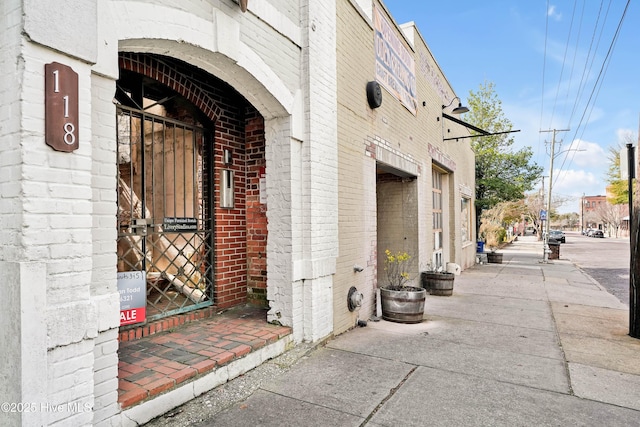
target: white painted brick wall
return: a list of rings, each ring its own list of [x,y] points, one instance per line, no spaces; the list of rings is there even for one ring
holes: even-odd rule
[[[309,1],[306,6],[303,22],[308,43],[303,47],[303,66],[305,70],[307,97],[307,143],[303,145],[302,157],[303,191],[303,244],[304,276],[307,281],[304,287],[310,286],[313,291],[304,293],[305,338],[315,341],[333,330],[332,286],[326,283],[332,283],[338,246],[338,197],[338,170],[337,123],[336,30],[336,7],[334,2],[317,2]]]
[[[22,191],[20,177],[21,172],[20,131],[20,119],[21,109],[19,88],[21,87],[23,61],[19,60],[20,37],[22,13],[22,2],[18,0],[6,0],[0,4],[0,40],[2,40],[2,55],[0,55],[0,72],[4,78],[0,80],[0,256],[0,260],[13,261],[19,259],[18,252],[21,224],[21,201],[19,197]]]
[[[66,26],[57,38],[58,26],[47,26],[44,16],[55,7],[43,0],[3,0],[1,8],[3,50],[0,69],[9,78],[0,82],[0,112],[0,136],[0,260],[34,261],[42,266],[43,291],[34,302],[25,298],[25,308],[40,310],[43,358],[41,383],[37,385],[50,405],[73,404],[72,409],[90,406],[92,411],[46,411],[42,425],[117,425],[120,419],[117,398],[117,359],[118,299],[115,276],[116,203],[115,108],[112,103],[117,69],[116,46],[130,47],[123,38],[166,38],[184,41],[171,52],[229,81],[261,109],[267,119],[267,186],[269,209],[269,318],[294,327],[295,341],[320,339],[332,332],[332,280],[337,252],[337,168],[335,82],[335,4],[318,2],[285,0],[251,3],[248,13],[239,13],[237,3],[225,0],[214,4],[180,3],[179,10],[146,2],[122,1],[88,5],[75,0],[53,14],[65,13],[58,23],[78,22],[79,26]],[[44,144],[44,109],[42,105],[44,86],[44,64],[55,61],[69,65],[79,74],[80,98],[80,148],[72,153],[59,153]],[[23,3],[30,11],[26,24],[42,45],[22,39]],[[214,8],[219,5],[221,26],[240,30],[237,40],[214,27]],[[238,66],[220,55],[203,55],[203,50],[222,49],[248,70],[238,73]],[[164,42],[156,40],[140,47],[144,51],[166,52]],[[300,30],[299,22],[304,13],[306,23],[316,28]],[[295,139],[292,123],[297,123]]]
[[[118,382],[118,354],[117,356],[118,343],[117,339],[118,333],[118,329],[112,329],[100,334],[95,341],[93,371],[94,369],[94,412],[93,425],[97,426],[102,425],[111,425],[111,419],[116,418],[120,412],[120,408],[117,400],[118,396],[117,392]]]
[[[333,296],[332,292],[333,276],[326,276],[312,280],[308,280],[304,282],[304,299],[305,305],[304,309],[305,317],[304,321],[305,323],[305,340],[312,342],[318,341],[332,333],[333,321]]]
[[[265,131],[266,147],[265,154],[267,163],[271,168],[266,175],[267,207],[267,215],[269,226],[269,236],[267,242],[267,251],[268,255],[267,270],[268,277],[267,298],[270,304],[270,309],[267,316],[268,322],[276,322],[288,326],[294,326],[294,316],[292,312],[293,296],[292,282],[293,270],[292,246],[294,242],[292,235],[294,217],[292,213],[293,173],[291,172],[294,165],[292,161],[291,144],[299,144],[288,137],[290,126],[289,119],[273,119],[265,122]],[[294,339],[298,342],[302,340],[302,327],[294,329]]]
[[[73,426],[88,425],[92,424],[93,414],[92,409],[94,405],[93,388],[94,340],[84,340],[77,343],[51,349],[48,353],[47,398],[47,408],[46,413],[48,425]]]

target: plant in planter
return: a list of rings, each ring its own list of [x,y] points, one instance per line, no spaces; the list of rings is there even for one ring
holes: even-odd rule
[[[411,256],[406,252],[400,252],[393,254],[388,248],[385,252],[384,268],[386,281],[385,285],[380,287],[380,295],[382,310],[382,316],[384,320],[402,323],[420,323],[423,319],[426,294],[426,290],[421,288],[410,285],[410,276],[409,272],[412,260]]]
[[[496,250],[504,240],[506,233],[505,229],[496,220],[492,220],[491,217],[486,217],[487,213],[483,213],[483,221],[479,231],[481,237],[485,240],[485,244],[489,251],[490,252],[486,252],[487,256],[487,263],[502,263],[502,253],[496,252]]]
[[[495,263],[502,264],[503,254],[499,252],[496,252],[496,248],[495,247],[491,247],[489,252],[487,252],[487,262],[490,263]]]
[[[450,272],[444,271],[441,267],[437,268],[434,264],[429,263],[421,274],[422,285],[431,295],[442,296],[451,296],[453,293],[455,274]]]

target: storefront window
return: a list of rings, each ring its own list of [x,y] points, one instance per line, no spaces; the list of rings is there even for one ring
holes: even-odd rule
[[[470,199],[462,196],[461,201],[461,236],[463,244],[471,241],[471,227],[470,229],[471,221],[471,208]]]

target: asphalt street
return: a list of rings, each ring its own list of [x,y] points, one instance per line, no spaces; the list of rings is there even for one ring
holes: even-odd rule
[[[630,246],[628,238],[607,237],[603,238],[592,238],[584,236],[577,232],[566,232],[566,243],[561,244],[560,253],[561,258],[569,260],[577,265],[624,304],[629,305]]]

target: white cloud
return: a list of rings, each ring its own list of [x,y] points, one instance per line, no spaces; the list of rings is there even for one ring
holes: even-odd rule
[[[558,207],[559,213],[578,212],[580,204],[579,201],[583,195],[591,196],[596,195],[605,195],[606,182],[596,173],[584,170],[576,170],[572,169],[559,171],[554,182],[552,189],[552,198],[555,200],[559,198],[565,201],[564,205]]]
[[[607,161],[608,152],[603,149],[599,144],[587,141],[576,139],[572,143],[568,149],[559,151],[559,157],[564,160],[566,158],[565,164],[568,168],[571,164],[581,168],[591,168],[602,169],[608,167],[608,159]]]
[[[554,5],[550,5],[547,12],[547,15],[552,18],[556,20],[556,21],[560,21],[562,18],[562,14],[556,12],[556,6]]]

